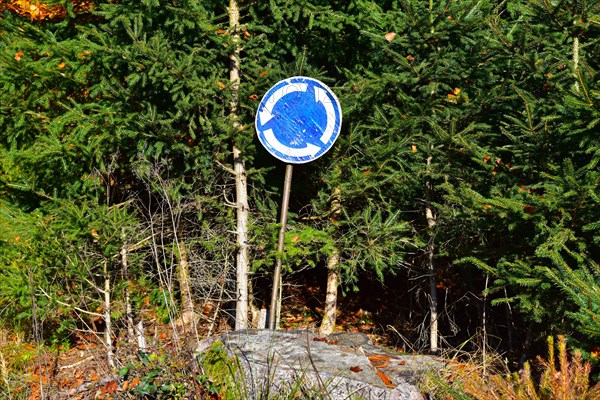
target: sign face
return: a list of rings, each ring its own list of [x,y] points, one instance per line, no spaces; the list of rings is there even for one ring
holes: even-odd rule
[[[313,78],[297,76],[283,80],[274,85],[265,95],[259,105],[255,123],[259,140],[267,150],[275,157],[287,163],[296,164],[306,163],[314,160],[326,153],[333,145],[339,134],[342,122],[342,111],[339,101],[333,92],[323,83]]]

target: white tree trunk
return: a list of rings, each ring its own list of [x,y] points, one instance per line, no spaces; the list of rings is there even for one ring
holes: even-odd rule
[[[337,302],[340,266],[339,267],[340,257],[339,249],[336,244],[327,262],[327,266],[328,272],[325,305],[323,319],[320,328],[320,335],[326,335],[332,333],[336,324]],[[332,191],[330,210],[330,220],[334,223],[340,219],[342,211],[341,196],[341,189],[337,187]]]
[[[241,149],[233,145],[233,159],[236,193],[237,242],[238,250],[236,258],[236,307],[235,330],[247,329],[248,311],[248,275],[249,267],[248,244],[248,225],[249,213],[246,170],[243,161]],[[238,120],[239,108],[240,64],[241,42],[239,31],[239,22],[240,16],[237,0],[230,0],[228,11],[229,17],[230,32],[234,47],[230,55],[230,80],[232,95],[230,106],[230,113],[233,119],[233,126],[236,130],[241,127]]]
[[[438,350],[438,314],[437,310],[438,306],[437,287],[435,277],[434,255],[435,249],[435,238],[434,229],[437,223],[431,204],[433,188],[432,184],[429,180],[426,184],[426,193],[425,216],[427,221],[429,233],[429,242],[427,248],[430,294],[430,352],[433,354],[437,354]],[[432,159],[430,155],[427,159],[427,170],[429,171]]]
[[[187,249],[184,243],[180,242],[178,245],[178,258],[179,260],[177,268],[178,279],[181,296],[181,315],[179,323],[181,325],[187,330],[191,329],[194,333],[196,331],[195,327],[196,321],[195,307],[191,290],[189,266]]]
[[[428,264],[429,274],[430,296],[430,350],[431,354],[437,354],[438,350],[438,316],[437,307],[438,301],[437,294],[437,290],[435,278],[435,273],[433,260],[435,247],[432,241],[428,246]]]
[[[234,146],[234,166],[236,187],[237,209],[237,241],[238,251],[236,259],[236,274],[237,290],[236,313],[236,330],[247,328],[248,310],[248,274],[249,268],[248,245],[248,226],[249,210],[247,194],[247,184],[245,167],[241,158],[241,151]]]
[[[123,230],[121,235],[124,243],[120,251],[122,272],[123,278],[127,283],[125,287],[125,295],[126,317],[127,323],[128,339],[132,344],[135,339],[135,331],[133,315],[133,311],[131,303],[130,294],[129,284],[128,259],[128,252],[127,247],[125,243],[126,237],[124,230]]]
[[[337,302],[339,279],[339,251],[337,247],[335,247],[327,262],[327,266],[328,272],[325,305],[323,319],[319,331],[321,335],[327,335],[332,333],[336,324]]]
[[[136,335],[138,347],[138,351],[144,355],[147,351],[147,343],[144,332],[143,320],[141,319],[140,319],[136,327]]]
[[[111,306],[111,286],[110,277],[108,269],[108,261],[104,259],[103,264],[104,290],[103,289],[104,299],[104,311],[105,333],[105,342],[107,353],[107,357],[110,367],[114,369],[116,365],[114,358],[114,348],[112,340],[112,329]]]
[[[482,348],[482,356],[483,364],[482,373],[482,377],[485,377],[487,372],[487,344],[488,346],[487,339],[487,311],[486,313],[487,305],[487,293],[489,281],[489,275],[486,273],[485,284],[483,299],[482,322],[482,336],[483,334],[482,343],[483,341]]]

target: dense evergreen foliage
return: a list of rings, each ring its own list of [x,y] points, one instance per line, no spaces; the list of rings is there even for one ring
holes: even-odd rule
[[[398,326],[420,326],[432,305],[438,309],[443,346],[457,344],[485,324],[495,337],[506,339],[497,347],[519,352],[534,339],[553,333],[565,334],[586,352],[600,337],[600,13],[600,0],[562,1],[336,1],[302,0],[240,1],[241,21],[239,32],[231,32],[225,2],[194,0],[124,0],[107,2],[55,2],[52,15],[33,15],[18,1],[1,1],[0,54],[0,324],[34,334],[38,340],[64,340],[73,328],[85,326],[106,307],[118,323],[147,296],[170,310],[186,296],[181,271],[189,266],[191,291],[197,305],[235,300],[235,220],[231,146],[241,148],[247,170],[250,203],[252,276],[257,282],[269,275],[274,261],[282,168],[257,144],[253,124],[259,97],[279,79],[302,74],[325,81],[337,93],[344,108],[344,128],[334,148],[323,158],[295,171],[293,200],[284,258],[288,273],[303,268],[325,269],[326,259],[339,250],[342,289],[358,291],[365,280],[404,282],[396,294],[410,305],[397,319]],[[230,55],[240,46],[240,88],[230,82]],[[240,107],[232,123],[231,98],[239,99]],[[483,322],[480,308],[492,305]],[[430,287],[441,300],[432,302]]]

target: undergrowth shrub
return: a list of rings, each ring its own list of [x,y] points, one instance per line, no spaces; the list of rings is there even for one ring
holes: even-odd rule
[[[9,334],[8,331],[0,327],[0,398],[6,398],[10,400],[26,399],[28,397],[29,389],[23,378],[27,366],[34,360],[38,353],[38,348],[23,341],[23,335],[19,333]],[[7,397],[1,397],[5,392]]]
[[[140,355],[140,362],[130,363],[118,371],[122,381],[121,387],[127,398],[165,400],[175,400],[179,399],[194,400],[208,400],[221,399],[219,388],[212,384],[212,380],[208,377],[182,354],[178,355],[168,354],[151,353]]]

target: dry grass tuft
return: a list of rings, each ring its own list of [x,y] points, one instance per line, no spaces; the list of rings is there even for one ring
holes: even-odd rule
[[[444,378],[434,377],[427,387],[436,387],[432,391],[436,398],[447,400],[452,399],[509,400],[600,400],[600,384],[590,388],[589,377],[591,367],[589,363],[583,361],[579,352],[575,352],[574,356],[569,356],[564,336],[559,336],[557,346],[558,358],[555,353],[555,345],[553,337],[548,337],[548,359],[537,358],[535,366],[540,368],[538,374],[532,374],[531,364],[526,363],[521,371],[512,373],[498,363],[496,369],[488,373],[484,373],[482,366],[475,363],[452,363]]]

